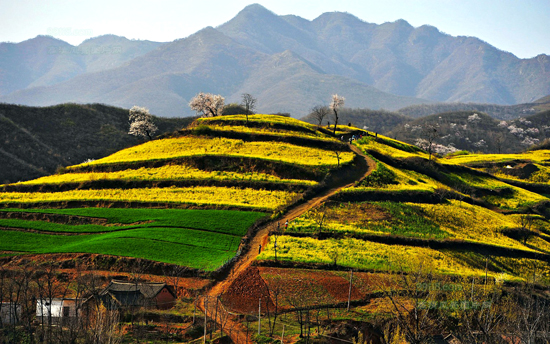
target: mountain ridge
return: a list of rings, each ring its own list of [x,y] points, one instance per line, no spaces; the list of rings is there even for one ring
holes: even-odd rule
[[[277,112],[283,108],[297,118],[306,115],[312,106],[328,102],[330,94],[337,93],[346,96],[349,107],[396,110],[407,105],[436,102],[474,102],[506,105],[529,102],[550,94],[550,59],[544,53],[533,59],[521,59],[502,51],[474,37],[450,36],[429,25],[414,27],[404,20],[379,24],[368,23],[348,13],[335,12],[323,14],[311,21],[292,15],[280,16],[260,5],[256,4],[246,7],[229,21],[215,28],[208,27],[189,36],[141,53],[114,68],[100,69],[112,65],[112,61],[96,59],[98,71],[79,73],[82,68],[76,61],[65,61],[69,56],[56,56],[52,64],[74,66],[65,71],[53,72],[35,83],[37,87],[15,90],[0,97],[0,101],[38,106],[69,102],[100,102],[125,107],[144,105],[161,116],[187,116],[193,114],[186,106],[192,96],[202,91],[223,94],[228,102],[239,102],[241,93],[249,93],[258,97],[258,112]],[[278,85],[261,85],[266,79],[257,69],[286,51],[290,51],[306,63],[279,71]],[[316,85],[310,83],[319,83],[315,92],[299,89]],[[334,83],[325,87],[320,82],[325,78]],[[8,80],[1,80],[5,88],[14,87]],[[294,99],[301,93],[301,98],[287,103],[285,99]],[[5,58],[0,54],[0,65]]]

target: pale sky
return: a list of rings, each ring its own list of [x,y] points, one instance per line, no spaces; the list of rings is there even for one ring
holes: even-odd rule
[[[186,37],[207,26],[216,27],[231,19],[247,5],[256,2],[279,15],[293,14],[312,21],[322,13],[337,11],[350,13],[367,22],[379,24],[403,19],[416,27],[427,24],[437,27],[440,31],[455,36],[475,36],[502,50],[510,52],[521,58],[530,58],[542,53],[550,55],[550,0],[310,0],[306,1],[300,0],[154,0],[0,0],[0,42],[19,42],[41,35],[50,35],[76,45],[88,38],[108,34],[113,34],[133,39],[142,39],[164,42]]]

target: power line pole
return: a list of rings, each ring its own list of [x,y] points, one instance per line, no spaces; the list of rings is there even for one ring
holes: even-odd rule
[[[259,303],[258,320],[258,335],[262,334],[261,333],[261,296],[259,299]]]
[[[204,323],[204,331],[203,344],[206,342],[207,326],[207,310],[208,296],[206,296],[205,299],[204,306],[205,310]]]
[[[351,296],[352,284],[353,274],[353,270],[350,270],[350,280],[348,296],[347,311],[351,310],[350,309],[350,302]]]

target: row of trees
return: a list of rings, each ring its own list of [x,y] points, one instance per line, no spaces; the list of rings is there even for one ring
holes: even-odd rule
[[[226,108],[225,103],[225,98],[220,95],[201,92],[193,97],[189,103],[190,108],[202,116],[207,117],[212,117],[221,116]],[[139,106],[135,106],[130,109],[129,115],[130,127],[129,134],[137,136],[151,139],[153,135],[158,129],[153,122],[153,118],[148,109]],[[334,93],[329,106],[316,106],[311,110],[315,117],[318,121],[320,126],[325,117],[332,111],[334,116],[334,135],[339,118],[337,113],[344,105],[345,98]],[[240,105],[241,106],[248,122],[248,116],[255,113],[257,99],[248,93],[243,93]]]
[[[340,96],[337,94],[333,94],[329,106],[319,105],[315,106],[311,109],[311,113],[314,119],[317,121],[319,126],[321,126],[323,121],[330,113],[332,111],[333,114],[334,124],[333,134],[335,134],[339,119],[338,115],[338,111],[344,106],[345,100],[344,96]]]
[[[225,100],[224,96],[201,92],[192,98],[189,104],[190,108],[202,116],[207,117],[213,117],[220,116],[223,114],[225,106]],[[240,106],[242,106],[248,122],[248,115],[254,114],[254,111],[256,107],[257,99],[248,93],[243,93]]]
[[[498,279],[484,277],[444,277],[432,273],[427,262],[418,262],[414,269],[409,269],[405,272],[402,266],[395,266],[397,273],[385,275],[373,276],[371,280],[373,290],[377,291],[370,305],[372,316],[355,343],[374,343],[389,344],[406,342],[413,344],[432,343],[436,336],[453,334],[458,343],[468,344],[517,343],[533,344],[538,343],[550,344],[550,297],[548,291],[532,284],[507,285]],[[269,324],[270,336],[279,337],[275,332],[276,321],[283,313],[293,312],[300,327],[301,336],[308,338],[313,327],[322,334],[322,324],[330,324],[333,300],[328,294],[316,293],[303,286],[298,288],[282,276],[271,276],[271,281],[263,293],[274,301],[270,307],[267,301],[261,311],[268,318],[264,320]],[[281,311],[281,302],[289,305],[292,309]]]

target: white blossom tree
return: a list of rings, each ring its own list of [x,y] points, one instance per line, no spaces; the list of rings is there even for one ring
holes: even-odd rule
[[[209,93],[205,93],[201,92],[191,99],[189,104],[190,108],[195,111],[202,114],[205,117],[213,117],[221,115],[223,111],[225,99],[220,95],[216,95]]]
[[[148,109],[141,107],[137,106],[133,106],[129,111],[130,129],[128,133],[132,135],[146,137],[152,140],[152,136],[158,129],[153,122],[153,118]]]
[[[340,108],[344,106],[345,98],[336,94],[332,94],[332,100],[329,106],[330,108],[333,112],[335,121],[333,134],[335,135],[336,130],[338,122],[338,111]]]

